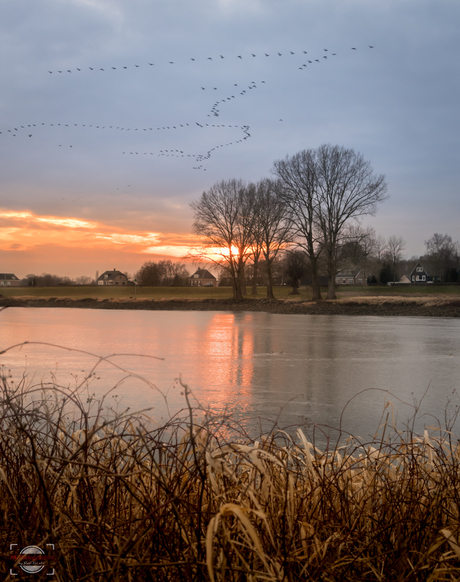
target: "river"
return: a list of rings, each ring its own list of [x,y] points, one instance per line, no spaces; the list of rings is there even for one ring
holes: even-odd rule
[[[88,393],[98,398],[111,390],[105,402],[121,410],[128,406],[133,410],[150,408],[149,415],[160,423],[185,406],[184,389],[178,379],[192,391],[192,401],[220,415],[228,414],[252,433],[269,430],[275,421],[282,427],[317,424],[341,429],[366,440],[376,432],[383,413],[395,413],[400,429],[414,413],[414,402],[419,407],[417,429],[445,422],[446,411],[449,418],[455,415],[459,401],[456,389],[460,371],[460,321],[456,319],[400,317],[287,315],[256,313],[102,310],[35,308],[11,308],[0,313],[0,350],[25,342],[31,343],[10,349],[0,357],[3,373],[10,371],[16,383],[22,378],[30,385],[53,382],[67,390],[81,384],[86,385]],[[95,365],[95,375],[85,381]],[[111,358],[100,361],[99,356]]]

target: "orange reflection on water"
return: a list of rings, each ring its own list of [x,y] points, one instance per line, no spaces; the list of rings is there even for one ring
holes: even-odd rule
[[[253,356],[254,352],[254,339],[253,318],[252,314],[245,314],[217,313],[207,327],[203,344],[206,354],[214,364],[212,381],[216,389],[214,399],[219,409],[234,408],[235,402],[238,401],[238,410],[243,413],[251,408],[252,402],[252,393],[251,388],[253,384],[254,370]]]

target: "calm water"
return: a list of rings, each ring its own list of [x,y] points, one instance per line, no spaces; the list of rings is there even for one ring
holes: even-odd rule
[[[153,407],[151,414],[158,422],[184,406],[183,389],[176,380],[179,376],[190,388],[194,397],[200,404],[217,412],[229,411],[252,432],[261,424],[265,431],[276,418],[282,427],[306,421],[337,427],[341,424],[345,430],[365,438],[376,431],[386,402],[390,400],[402,426],[412,413],[411,403],[421,401],[418,428],[435,424],[434,416],[443,422],[447,405],[451,416],[459,402],[456,391],[460,374],[460,321],[455,319],[286,315],[259,313],[107,311],[101,310],[11,308],[0,313],[0,350],[24,342],[45,342],[96,354],[90,355],[42,344],[28,344],[0,356],[0,363],[18,379],[25,372],[29,382],[49,381],[52,377],[63,386],[73,387],[84,379],[95,364],[97,375],[90,384],[89,391],[99,396],[115,387],[107,401],[136,409]],[[97,356],[111,356],[110,361],[124,370],[98,360]]]

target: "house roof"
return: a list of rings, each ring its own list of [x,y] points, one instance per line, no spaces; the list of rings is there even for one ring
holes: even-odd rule
[[[427,271],[420,261],[417,261],[409,275],[409,277],[414,273],[417,267],[421,267],[426,275],[430,274]]]
[[[197,269],[197,271],[189,278],[196,279],[211,279],[216,280],[216,277],[206,269]]]
[[[15,275],[11,273],[0,273],[0,280],[19,280],[19,278]]]
[[[119,276],[125,277],[127,279],[126,275],[123,273],[115,269],[114,269],[110,271],[106,271],[99,276],[98,281],[101,280],[109,280],[114,279]]]

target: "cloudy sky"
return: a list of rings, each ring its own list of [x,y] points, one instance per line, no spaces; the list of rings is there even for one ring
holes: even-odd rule
[[[193,215],[189,205],[216,181],[233,178],[255,181],[268,176],[275,160],[327,143],[355,149],[370,161],[375,171],[386,175],[390,197],[366,223],[386,238],[392,234],[405,237],[407,256],[424,253],[424,241],[435,232],[447,233],[459,241],[460,65],[459,0],[149,0],[0,0],[0,272],[13,272],[18,276],[48,272],[71,276],[88,275],[114,268],[134,274],[146,260],[182,256],[195,241],[191,231]]]

